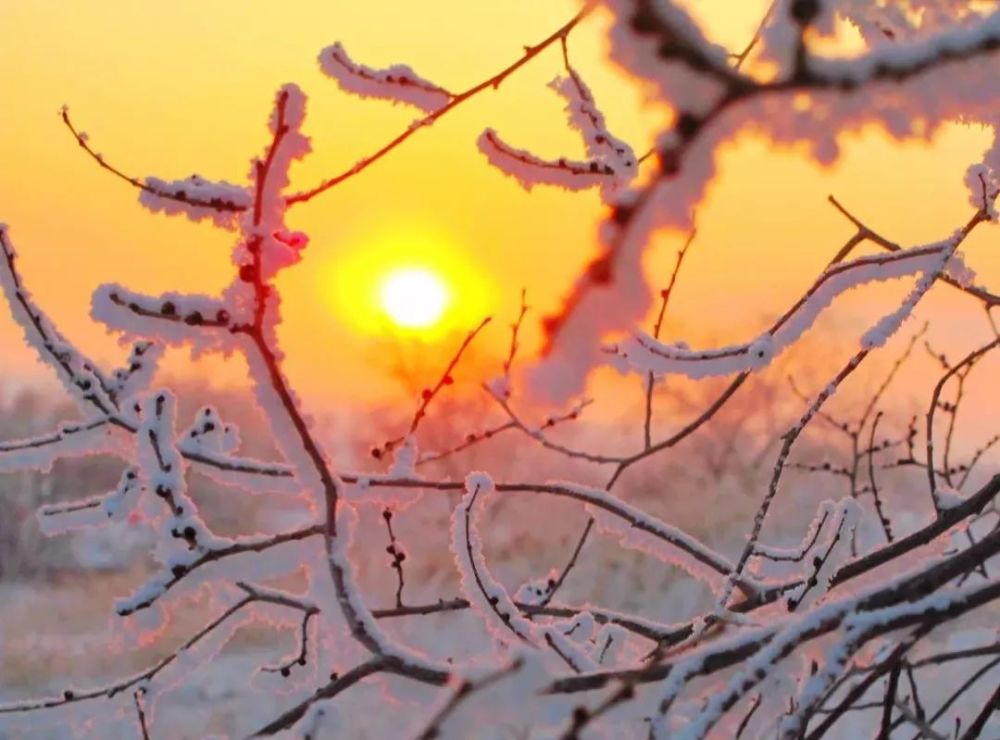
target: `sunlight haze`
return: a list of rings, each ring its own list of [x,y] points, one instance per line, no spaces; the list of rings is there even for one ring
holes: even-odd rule
[[[401,62],[452,89],[463,89],[503,68],[572,15],[575,3],[526,0],[498,3],[303,2],[253,5],[230,0],[152,4],[112,0],[91,4],[36,0],[5,0],[0,6],[6,61],[0,84],[6,105],[0,149],[0,218],[10,225],[26,282],[64,331],[100,359],[115,359],[121,350],[87,314],[92,290],[114,280],[151,293],[183,285],[185,290],[215,293],[230,279],[230,233],[151,213],[138,206],[135,191],[95,165],[75,144],[56,114],[63,103],[98,152],[129,174],[173,179],[193,173],[240,183],[266,141],[265,122],[278,85],[294,79],[309,96],[306,125],[315,154],[293,168],[293,187],[307,187],[346,168],[402,131],[415,116],[407,108],[348,95],[317,71],[317,52],[339,39],[353,56],[375,66]],[[379,397],[391,384],[392,370],[372,347],[394,335],[378,300],[379,281],[391,271],[418,264],[442,275],[453,295],[446,317],[424,339],[433,344],[452,340],[488,314],[502,318],[485,340],[494,356],[503,355],[506,340],[500,329],[516,314],[522,287],[535,313],[522,334],[527,352],[539,346],[538,316],[554,311],[592,254],[603,209],[595,193],[536,188],[530,193],[488,165],[474,144],[483,127],[493,127],[512,143],[551,156],[579,154],[581,142],[564,124],[563,102],[545,84],[562,71],[559,51],[553,47],[494,90],[486,92],[342,186],[293,211],[292,226],[310,234],[306,268],[280,277],[290,372],[309,394]],[[683,332],[695,341],[742,341],[797,296],[850,233],[850,225],[825,202],[831,192],[896,240],[917,243],[944,237],[969,211],[961,181],[965,165],[978,157],[988,137],[976,129],[949,125],[928,143],[895,144],[876,129],[843,136],[844,156],[833,169],[821,170],[802,151],[769,149],[747,133],[720,151],[720,172],[698,214],[700,234],[665,330]],[[572,34],[569,49],[616,133],[644,152],[666,111],[644,104],[645,92],[606,59],[606,17],[598,13]],[[766,2],[693,4],[719,43],[740,49],[751,36]],[[0,317],[4,364],[38,383],[38,366],[7,315]],[[653,284],[666,280],[682,235],[665,234],[646,255]],[[887,288],[875,288],[843,302],[838,319],[851,328]],[[970,262],[986,277],[1000,273],[1000,259],[970,245]],[[219,382],[242,382],[240,367],[205,358]],[[316,362],[322,356],[337,357],[337,383]],[[171,353],[166,369],[187,373],[188,358]],[[955,296],[933,296],[952,306]]]

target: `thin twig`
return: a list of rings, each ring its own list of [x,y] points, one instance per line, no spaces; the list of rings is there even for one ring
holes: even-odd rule
[[[422,393],[421,403],[414,415],[409,428],[409,434],[415,433],[421,421],[425,416],[428,407],[439,392],[446,386],[450,385],[454,382],[452,373],[466,350],[481,331],[491,321],[491,317],[485,317],[479,325],[468,333],[439,379],[433,388],[425,389]]]
[[[882,417],[882,413],[878,411],[872,423],[869,442],[868,469],[871,490],[877,515],[883,531],[888,542],[893,542],[893,536],[891,530],[891,524],[884,511],[882,501],[880,497],[876,481],[874,460],[875,456],[874,449],[874,442],[877,431],[878,425]]]
[[[405,584],[404,572],[402,564],[405,559],[405,554],[398,544],[392,525],[393,511],[389,508],[385,508],[382,513],[382,518],[385,523],[389,537],[390,543],[386,549],[392,559],[391,566],[395,571],[397,576],[397,587],[395,595],[395,604],[397,608],[403,608],[403,604],[402,595]]]
[[[661,291],[661,303],[658,315],[653,328],[653,339],[659,339],[667,307],[671,296],[681,267],[687,252],[694,240],[697,232],[692,230],[683,246],[678,252],[674,268],[667,287]],[[655,378],[654,372],[647,373],[645,396],[644,438],[645,450],[651,449],[652,444],[651,432],[652,416],[652,401]]]
[[[558,577],[552,585],[546,592],[539,604],[542,607],[547,606],[565,581],[567,577],[576,564],[579,556],[595,522],[594,517],[588,517],[587,522],[570,558]]]
[[[146,715],[140,698],[143,690],[136,690],[133,694],[133,698],[140,730],[143,740],[150,740],[150,736],[147,725]]]
[[[516,61],[492,76],[461,93],[454,95],[445,106],[408,125],[406,129],[374,153],[363,158],[347,170],[324,181],[311,189],[297,193],[288,197],[286,202],[289,206],[308,201],[355,175],[363,171],[393,150],[417,132],[429,127],[453,110],[482,91],[492,88],[496,89],[511,75],[553,44],[562,40],[593,10],[597,3],[590,0],[573,18],[535,46],[525,46],[523,55]]]

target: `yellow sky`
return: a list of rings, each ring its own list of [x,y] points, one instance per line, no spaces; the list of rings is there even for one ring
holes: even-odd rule
[[[0,220],[10,225],[25,281],[64,332],[102,360],[119,357],[114,341],[88,318],[89,294],[102,282],[116,281],[152,293],[170,289],[215,292],[228,281],[231,233],[145,212],[132,189],[103,172],[80,152],[56,116],[64,102],[100,152],[129,173],[174,179],[194,173],[239,182],[266,141],[265,123],[275,90],[285,81],[296,81],[310,97],[307,125],[315,153],[292,171],[295,184],[308,187],[382,145],[415,118],[411,109],[349,96],[318,72],[317,51],[339,39],[355,59],[376,67],[400,61],[449,89],[463,89],[496,72],[568,19],[578,6],[567,0],[305,1],[177,0],[173,2],[1,0],[3,51],[0,61]],[[562,67],[555,47],[508,80],[498,92],[485,92],[357,177],[292,213],[291,225],[311,235],[305,262],[282,278],[286,319],[283,336],[293,380],[310,394],[356,398],[381,393],[395,363],[384,328],[354,320],[343,291],[377,281],[368,263],[383,271],[427,252],[451,266],[457,302],[469,316],[492,311],[499,320],[483,347],[500,354],[507,339],[501,330],[516,312],[522,286],[541,313],[555,308],[594,248],[596,226],[603,212],[596,193],[573,194],[539,187],[529,194],[486,163],[474,144],[483,127],[493,126],[510,142],[545,155],[580,154],[580,139],[565,127],[561,101],[546,85]],[[743,136],[724,150],[720,175],[699,213],[700,236],[675,299],[672,327],[706,340],[735,341],[755,334],[766,316],[782,310],[814,277],[851,231],[824,201],[831,191],[893,238],[905,243],[941,239],[970,215],[961,176],[988,141],[983,132],[954,126],[929,144],[896,145],[874,130],[845,142],[845,156],[835,168],[821,172],[797,151],[771,151],[762,142]],[[613,131],[644,151],[663,113],[644,105],[641,90],[606,61],[603,16],[588,19],[570,38],[571,57],[592,87]],[[767,2],[698,2],[698,10],[720,42],[739,49],[748,40]],[[7,314],[0,311],[0,366],[4,375],[31,376],[38,371]],[[981,234],[969,244],[970,261],[985,279],[1000,277],[1000,261],[982,247],[989,239]],[[649,269],[666,281],[679,236],[650,251]],[[196,369],[219,381],[237,378],[240,371],[202,360]],[[947,321],[969,305],[944,297],[935,304]],[[181,354],[168,364],[177,373],[191,367]],[[849,326],[855,300],[837,310]],[[871,290],[860,303],[875,301],[880,292]],[[440,358],[433,345],[424,354]]]

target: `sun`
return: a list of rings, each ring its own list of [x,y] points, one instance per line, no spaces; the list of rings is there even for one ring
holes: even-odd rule
[[[421,221],[404,220],[393,224],[380,221],[355,225],[342,238],[339,245],[313,274],[317,296],[321,297],[330,319],[359,335],[386,340],[423,343],[439,343],[457,332],[466,332],[494,310],[493,300],[496,293],[494,282],[477,261],[475,251],[461,247],[464,239],[445,228]]]
[[[384,277],[379,287],[379,300],[382,310],[396,326],[408,329],[425,329],[439,323],[451,299],[450,291],[444,281],[437,273],[422,267],[409,267],[394,270]]]

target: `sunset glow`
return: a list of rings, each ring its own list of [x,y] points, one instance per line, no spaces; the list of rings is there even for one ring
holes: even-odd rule
[[[0,737],[624,737],[677,738],[921,736],[1000,739],[999,657],[1000,591],[1000,313],[1000,3],[983,0],[572,0],[297,2],[1,0],[3,118],[0,146]]]
[[[334,5],[308,0],[290,7],[265,5],[240,16],[246,39],[282,38],[282,44],[245,43],[226,34],[241,6],[233,0],[210,4],[181,0],[168,8],[111,0],[97,7],[28,0],[3,0],[0,15],[6,36],[6,66],[20,71],[3,82],[10,104],[0,148],[8,175],[0,180],[0,200],[19,246],[23,275],[64,333],[77,339],[101,362],[118,361],[118,341],[91,321],[88,305],[95,286],[114,279],[154,294],[183,285],[193,292],[215,295],[231,280],[231,234],[178,218],[155,217],[135,204],[135,192],[82,155],[56,113],[64,102],[98,151],[134,176],[183,177],[193,173],[243,183],[249,155],[262,147],[263,122],[278,85],[294,80],[309,97],[306,127],[314,152],[292,170],[292,191],[311,187],[378,150],[412,124],[415,109],[346,93],[320,72],[315,53],[339,39],[359,61],[379,67],[402,62],[449,89],[461,89],[490,77],[580,9],[572,0],[541,4],[522,0],[491,6],[442,0],[432,7],[389,0]],[[371,368],[371,342],[401,335],[436,345],[468,330],[485,316],[516,317],[523,287],[533,308],[521,330],[522,356],[529,357],[543,345],[540,318],[556,311],[595,251],[604,207],[597,195],[543,187],[529,191],[488,164],[475,144],[485,127],[494,127],[507,142],[545,156],[581,156],[579,133],[564,126],[564,101],[547,84],[564,70],[558,44],[433,127],[426,127],[382,160],[321,198],[293,209],[293,227],[311,237],[303,268],[281,276],[284,343],[299,382],[327,398],[382,400],[394,381]],[[846,225],[826,199],[829,194],[878,216],[879,231],[906,243],[949,233],[968,208],[957,163],[974,161],[989,143],[981,128],[951,124],[940,127],[932,141],[896,142],[874,125],[844,136],[838,166],[818,168],[801,148],[775,148],[749,131],[719,152],[712,186],[698,210],[700,248],[687,259],[686,276],[674,292],[667,332],[685,331],[695,343],[737,341],[760,329],[762,317],[782,311],[837,247]],[[650,149],[668,111],[607,57],[607,14],[599,12],[572,32],[572,54],[615,134],[639,151]],[[381,301],[381,285],[392,272],[417,266],[430,270],[448,287],[448,306],[430,326],[403,332]],[[769,3],[706,1],[688,4],[714,41],[733,49],[744,47]],[[19,379],[47,383],[13,320],[0,316],[4,362]],[[665,233],[646,253],[644,269],[655,286],[668,280],[683,233]],[[242,368],[202,354],[196,372],[227,382],[242,382]],[[858,321],[880,289],[872,288],[839,310],[844,322]],[[981,279],[988,280],[1000,270],[989,251],[969,248]],[[720,296],[755,309],[724,320],[715,316]],[[181,376],[193,372],[188,356],[170,353],[165,366]],[[315,355],[337,352],[338,384]],[[841,40],[850,48],[860,37],[844,27]],[[138,36],[124,30],[156,27],[156,35]],[[754,279],[763,264],[770,265],[768,280]],[[59,54],[36,42],[42,32]],[[389,19],[374,34],[371,18]],[[116,39],[114,44],[94,45],[92,38]],[[816,247],[802,248],[803,232]],[[189,125],[195,116],[211,127]],[[492,351],[504,351],[498,334]]]
[[[459,239],[448,230],[425,222],[405,221],[397,225],[363,223],[346,236],[314,275],[316,289],[324,295],[324,312],[330,321],[359,336],[388,338],[401,336],[426,342],[440,342],[455,332],[463,332],[495,309],[496,288],[467,252],[460,248]]]
[[[420,329],[432,326],[442,318],[450,300],[450,292],[440,276],[425,268],[416,267],[399,269],[389,274],[382,283],[379,292],[379,299],[383,309],[393,323],[400,327],[410,329]]]

